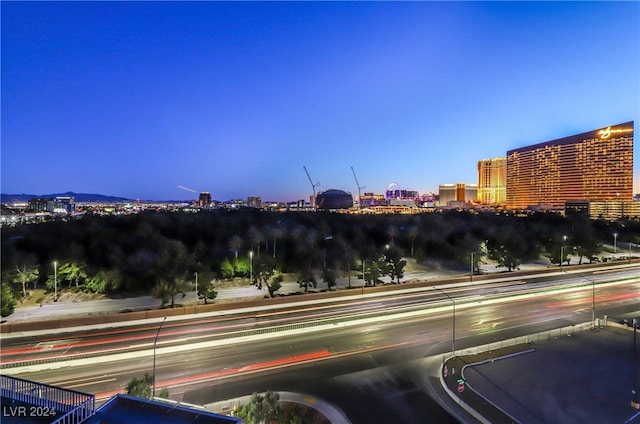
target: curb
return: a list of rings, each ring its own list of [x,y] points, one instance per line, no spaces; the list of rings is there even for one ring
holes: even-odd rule
[[[464,370],[468,367],[496,361],[535,352],[535,349],[530,348],[525,350],[480,360],[476,362],[467,363],[463,358],[470,356],[455,356],[444,361],[440,367],[439,379],[444,390],[455,402],[467,412],[483,424],[495,424],[498,418],[498,422],[513,423],[518,423],[520,422],[494,403],[468,385],[464,376]],[[460,379],[458,379],[459,385],[463,391],[466,387],[470,392],[472,396],[467,395],[467,401],[463,400],[460,395],[456,394],[451,390],[450,385],[445,379],[449,374],[449,366],[453,361],[460,362],[464,362],[460,369],[459,373]],[[490,420],[478,410],[478,405],[472,405],[480,400],[484,403],[483,408],[489,407],[492,413],[497,415]],[[510,349],[523,347],[525,345],[516,345],[509,347]],[[450,367],[453,371],[451,376],[456,375],[455,371],[455,367]]]

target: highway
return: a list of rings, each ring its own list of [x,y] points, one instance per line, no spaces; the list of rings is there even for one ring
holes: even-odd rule
[[[453,341],[452,303],[444,292],[456,302],[455,344],[458,349],[591,320],[595,298],[596,317],[626,315],[640,312],[640,270],[638,264],[607,269],[539,275],[507,281],[501,278],[480,283],[405,290],[377,295],[323,303],[305,304],[257,311],[199,316],[189,320],[166,320],[158,338],[156,364],[157,388],[168,387],[173,398],[200,405],[269,389],[309,392],[336,400],[352,398],[354,388],[366,381],[376,382],[358,390],[400,390],[415,394],[416,381],[411,380],[419,371],[422,358],[451,351]],[[160,321],[111,328],[85,329],[68,333],[3,337],[1,359],[4,373],[96,394],[99,401],[121,390],[132,378],[152,371],[153,345]],[[377,381],[383,367],[396,367],[391,381]],[[34,368],[9,366],[34,360],[45,363]],[[353,408],[353,403],[343,401],[342,409]],[[397,366],[404,370],[404,377],[397,377]],[[361,410],[351,410],[349,416],[366,413]],[[71,360],[76,355],[89,359]]]

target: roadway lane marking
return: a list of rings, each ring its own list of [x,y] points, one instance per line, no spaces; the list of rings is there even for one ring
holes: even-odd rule
[[[325,350],[270,361],[262,363],[252,364],[243,367],[235,368],[226,368],[222,370],[204,374],[191,376],[157,383],[157,388],[164,387],[178,387],[226,377],[256,373],[271,369],[275,369],[305,364],[311,362],[334,359],[373,352],[396,347],[406,346],[411,344],[411,342],[401,342],[392,344],[362,349],[355,349],[337,353],[332,353],[325,349]],[[107,399],[124,391],[116,390],[95,394],[96,400]],[[431,340],[431,338],[421,339],[424,340]]]
[[[106,377],[106,373],[105,375],[99,376],[95,376],[80,378],[67,379],[59,380],[49,380],[48,379],[47,384],[52,385],[62,385],[70,383],[95,380],[97,379],[104,378]]]
[[[396,319],[412,318],[440,313],[451,309],[447,299],[439,302],[443,305],[386,315],[381,315],[369,318],[363,318],[335,323],[321,324],[314,327],[290,329],[202,342],[137,351],[111,354],[103,356],[81,359],[72,359],[61,362],[27,365],[2,369],[5,374],[15,375],[26,372],[35,372],[47,369],[56,369],[81,365],[100,365],[106,362],[112,362],[152,356],[154,352],[158,355],[208,348],[224,345],[274,338],[280,338],[292,335],[318,331],[333,330],[340,328],[357,326],[385,321],[392,321]],[[591,285],[579,285],[556,289],[545,289],[531,290],[523,293],[480,300],[467,300],[463,303],[456,305],[456,309],[466,309],[474,307],[521,301],[536,298],[550,297],[565,293],[571,293],[591,289]],[[632,284],[628,280],[600,283],[599,288]],[[621,299],[629,298],[629,294],[623,294]],[[110,351],[117,351],[121,349],[113,349]],[[109,350],[103,352],[108,354]]]
[[[97,384],[105,383],[113,381],[116,381],[116,378],[111,378],[109,379],[97,380],[97,381],[78,384],[75,384],[67,385],[64,387],[71,388],[86,386]]]

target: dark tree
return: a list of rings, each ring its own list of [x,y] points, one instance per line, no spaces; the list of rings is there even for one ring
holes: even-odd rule
[[[322,274],[323,280],[327,285],[329,290],[333,290],[331,289],[336,286],[336,276],[335,272],[331,269],[324,266]]]
[[[254,261],[254,275],[252,283],[261,291],[263,286],[267,288],[270,297],[274,297],[276,292],[281,288],[281,283],[283,279],[282,274],[275,267],[275,261],[272,257],[262,256],[262,257]]]
[[[198,286],[198,292],[197,294],[199,299],[203,299],[206,305],[208,300],[214,300],[217,296],[217,290],[216,292],[213,279],[208,278],[203,280],[201,280]]]
[[[156,285],[155,290],[156,296],[162,299],[164,304],[167,298],[170,298],[172,309],[175,305],[175,296],[179,294],[184,294],[186,289],[186,275],[193,262],[192,256],[187,252],[186,248],[182,242],[175,240],[170,240],[164,247],[158,258],[157,268],[159,273],[159,279]]]
[[[235,415],[243,419],[243,422],[247,424],[267,424],[273,422],[277,417],[280,409],[278,404],[279,400],[279,394],[276,392],[268,391],[263,395],[253,393],[248,403],[245,404],[238,408]]]
[[[16,300],[11,289],[9,285],[3,281],[0,284],[0,316],[6,317],[14,313],[15,310]]]
[[[402,259],[399,249],[391,247],[385,250],[385,255],[384,259],[386,263],[386,267],[387,273],[391,279],[392,283],[395,279],[399,285],[400,281],[404,276],[404,269],[407,263],[406,260]]]

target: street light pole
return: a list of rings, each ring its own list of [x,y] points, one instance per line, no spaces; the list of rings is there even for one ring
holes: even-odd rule
[[[455,357],[455,301],[445,292],[437,287],[433,286],[432,286],[434,289],[444,294],[452,303],[453,307],[452,311],[453,311],[452,315],[453,315],[452,336],[452,352]]]
[[[253,284],[253,251],[251,251],[249,252],[250,260],[250,284]],[[275,243],[274,241],[274,245],[275,247]]]
[[[155,336],[153,347],[153,369],[152,394],[152,399],[155,398],[156,378],[156,346],[159,335],[162,327],[167,317],[165,316],[162,321],[157,331],[156,338]]]
[[[198,272],[196,272],[194,273],[195,279],[195,295],[196,293],[195,300],[195,312],[197,315],[198,309],[199,298],[198,289]]]
[[[592,287],[592,327],[595,327],[596,322],[595,313],[595,308],[596,310],[595,303],[595,280],[594,280],[583,275],[578,275],[581,277],[585,279],[591,283]]]
[[[592,284],[592,326],[596,327],[595,326],[596,321],[595,318],[595,280],[591,280]]]
[[[594,280],[583,275],[580,276],[585,279],[590,282],[591,282],[592,288],[592,327],[595,327],[596,320],[595,317],[595,280]]]
[[[364,296],[364,289],[366,284],[365,273],[365,266],[366,262],[370,262],[373,263],[373,261],[369,260],[363,260],[362,263],[363,270],[362,273],[363,282],[362,291],[362,296]]]
[[[567,235],[563,236],[563,244],[561,247],[560,267],[561,269],[562,267],[563,260],[564,256],[564,250],[566,246],[564,244],[566,243]]]
[[[474,255],[479,252],[471,252],[471,256],[470,273],[470,282],[474,281],[473,280],[474,268]]]
[[[637,350],[636,337],[638,324],[637,319],[634,318],[632,322],[633,324],[633,330],[634,334],[633,339],[633,376],[633,383],[632,396],[631,406],[636,409],[640,409],[640,403],[638,399],[638,362],[640,361],[637,355],[638,351]]]
[[[54,261],[54,300],[56,303],[58,299],[57,294],[57,261]]]
[[[619,234],[615,233],[613,234],[614,236],[614,254],[617,253],[617,235]]]
[[[363,260],[362,266],[363,266],[362,276],[363,280],[362,293],[362,297],[364,294],[364,288],[366,283],[365,274],[365,266],[366,260]]]

